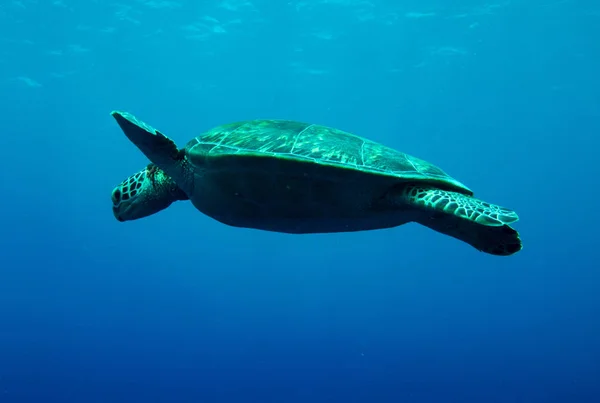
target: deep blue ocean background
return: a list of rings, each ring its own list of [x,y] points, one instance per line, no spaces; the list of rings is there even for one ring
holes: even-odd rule
[[[381,0],[0,0],[0,403],[241,402],[356,402],[383,403],[414,402],[600,402],[599,154],[600,114],[600,4],[594,1],[558,0],[385,1]],[[364,136],[434,163],[476,191],[476,196],[517,210],[524,251],[510,257],[486,256],[468,245],[415,224],[387,230],[358,233],[297,236],[232,228],[214,221],[182,202],[143,220],[119,224],[111,214],[111,188],[148,162],[109,116],[112,109],[127,110],[182,144],[213,126],[245,119],[282,118],[329,125]]]

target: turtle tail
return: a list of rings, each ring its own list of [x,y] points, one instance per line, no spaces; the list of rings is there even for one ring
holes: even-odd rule
[[[464,194],[426,186],[406,186],[402,192],[403,202],[419,209],[423,213],[418,215],[417,222],[439,232],[453,237],[469,244],[479,250],[493,255],[506,256],[514,254],[522,249],[522,244],[517,231],[509,225],[519,220],[518,215],[512,210],[485,202]]]

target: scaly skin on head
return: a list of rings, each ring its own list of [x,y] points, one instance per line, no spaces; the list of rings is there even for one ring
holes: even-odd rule
[[[131,176],[114,188],[112,193],[113,211],[116,219],[120,222],[139,219],[153,214],[164,209],[176,200],[188,200],[188,196],[178,187],[175,181],[154,164],[149,164],[145,169]]]

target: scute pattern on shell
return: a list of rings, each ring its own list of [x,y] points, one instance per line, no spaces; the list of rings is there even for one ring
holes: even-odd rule
[[[244,122],[239,122],[216,127],[194,139],[188,145],[188,152],[193,155],[200,152],[207,156],[232,155],[260,156],[292,159],[300,161],[309,161],[320,164],[337,166],[341,168],[354,169],[366,172],[413,179],[432,179],[445,182],[454,187],[470,192],[468,188],[452,178],[439,168],[425,161],[372,141],[341,130],[319,125],[285,120],[255,120]]]

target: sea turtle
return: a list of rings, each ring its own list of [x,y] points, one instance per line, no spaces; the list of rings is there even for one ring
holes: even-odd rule
[[[518,252],[522,247],[518,232],[508,225],[519,219],[514,211],[476,199],[471,190],[432,164],[371,141],[340,130],[319,125],[285,120],[255,120],[218,126],[194,138],[181,150],[165,135],[126,112],[113,111],[112,115],[126,135],[152,163],[127,179],[112,191],[113,213],[118,221],[134,220],[156,213],[178,200],[190,200],[199,211],[222,223],[232,226],[295,234],[347,232],[395,227],[410,222],[416,222],[465,242],[486,253],[506,256]]]

